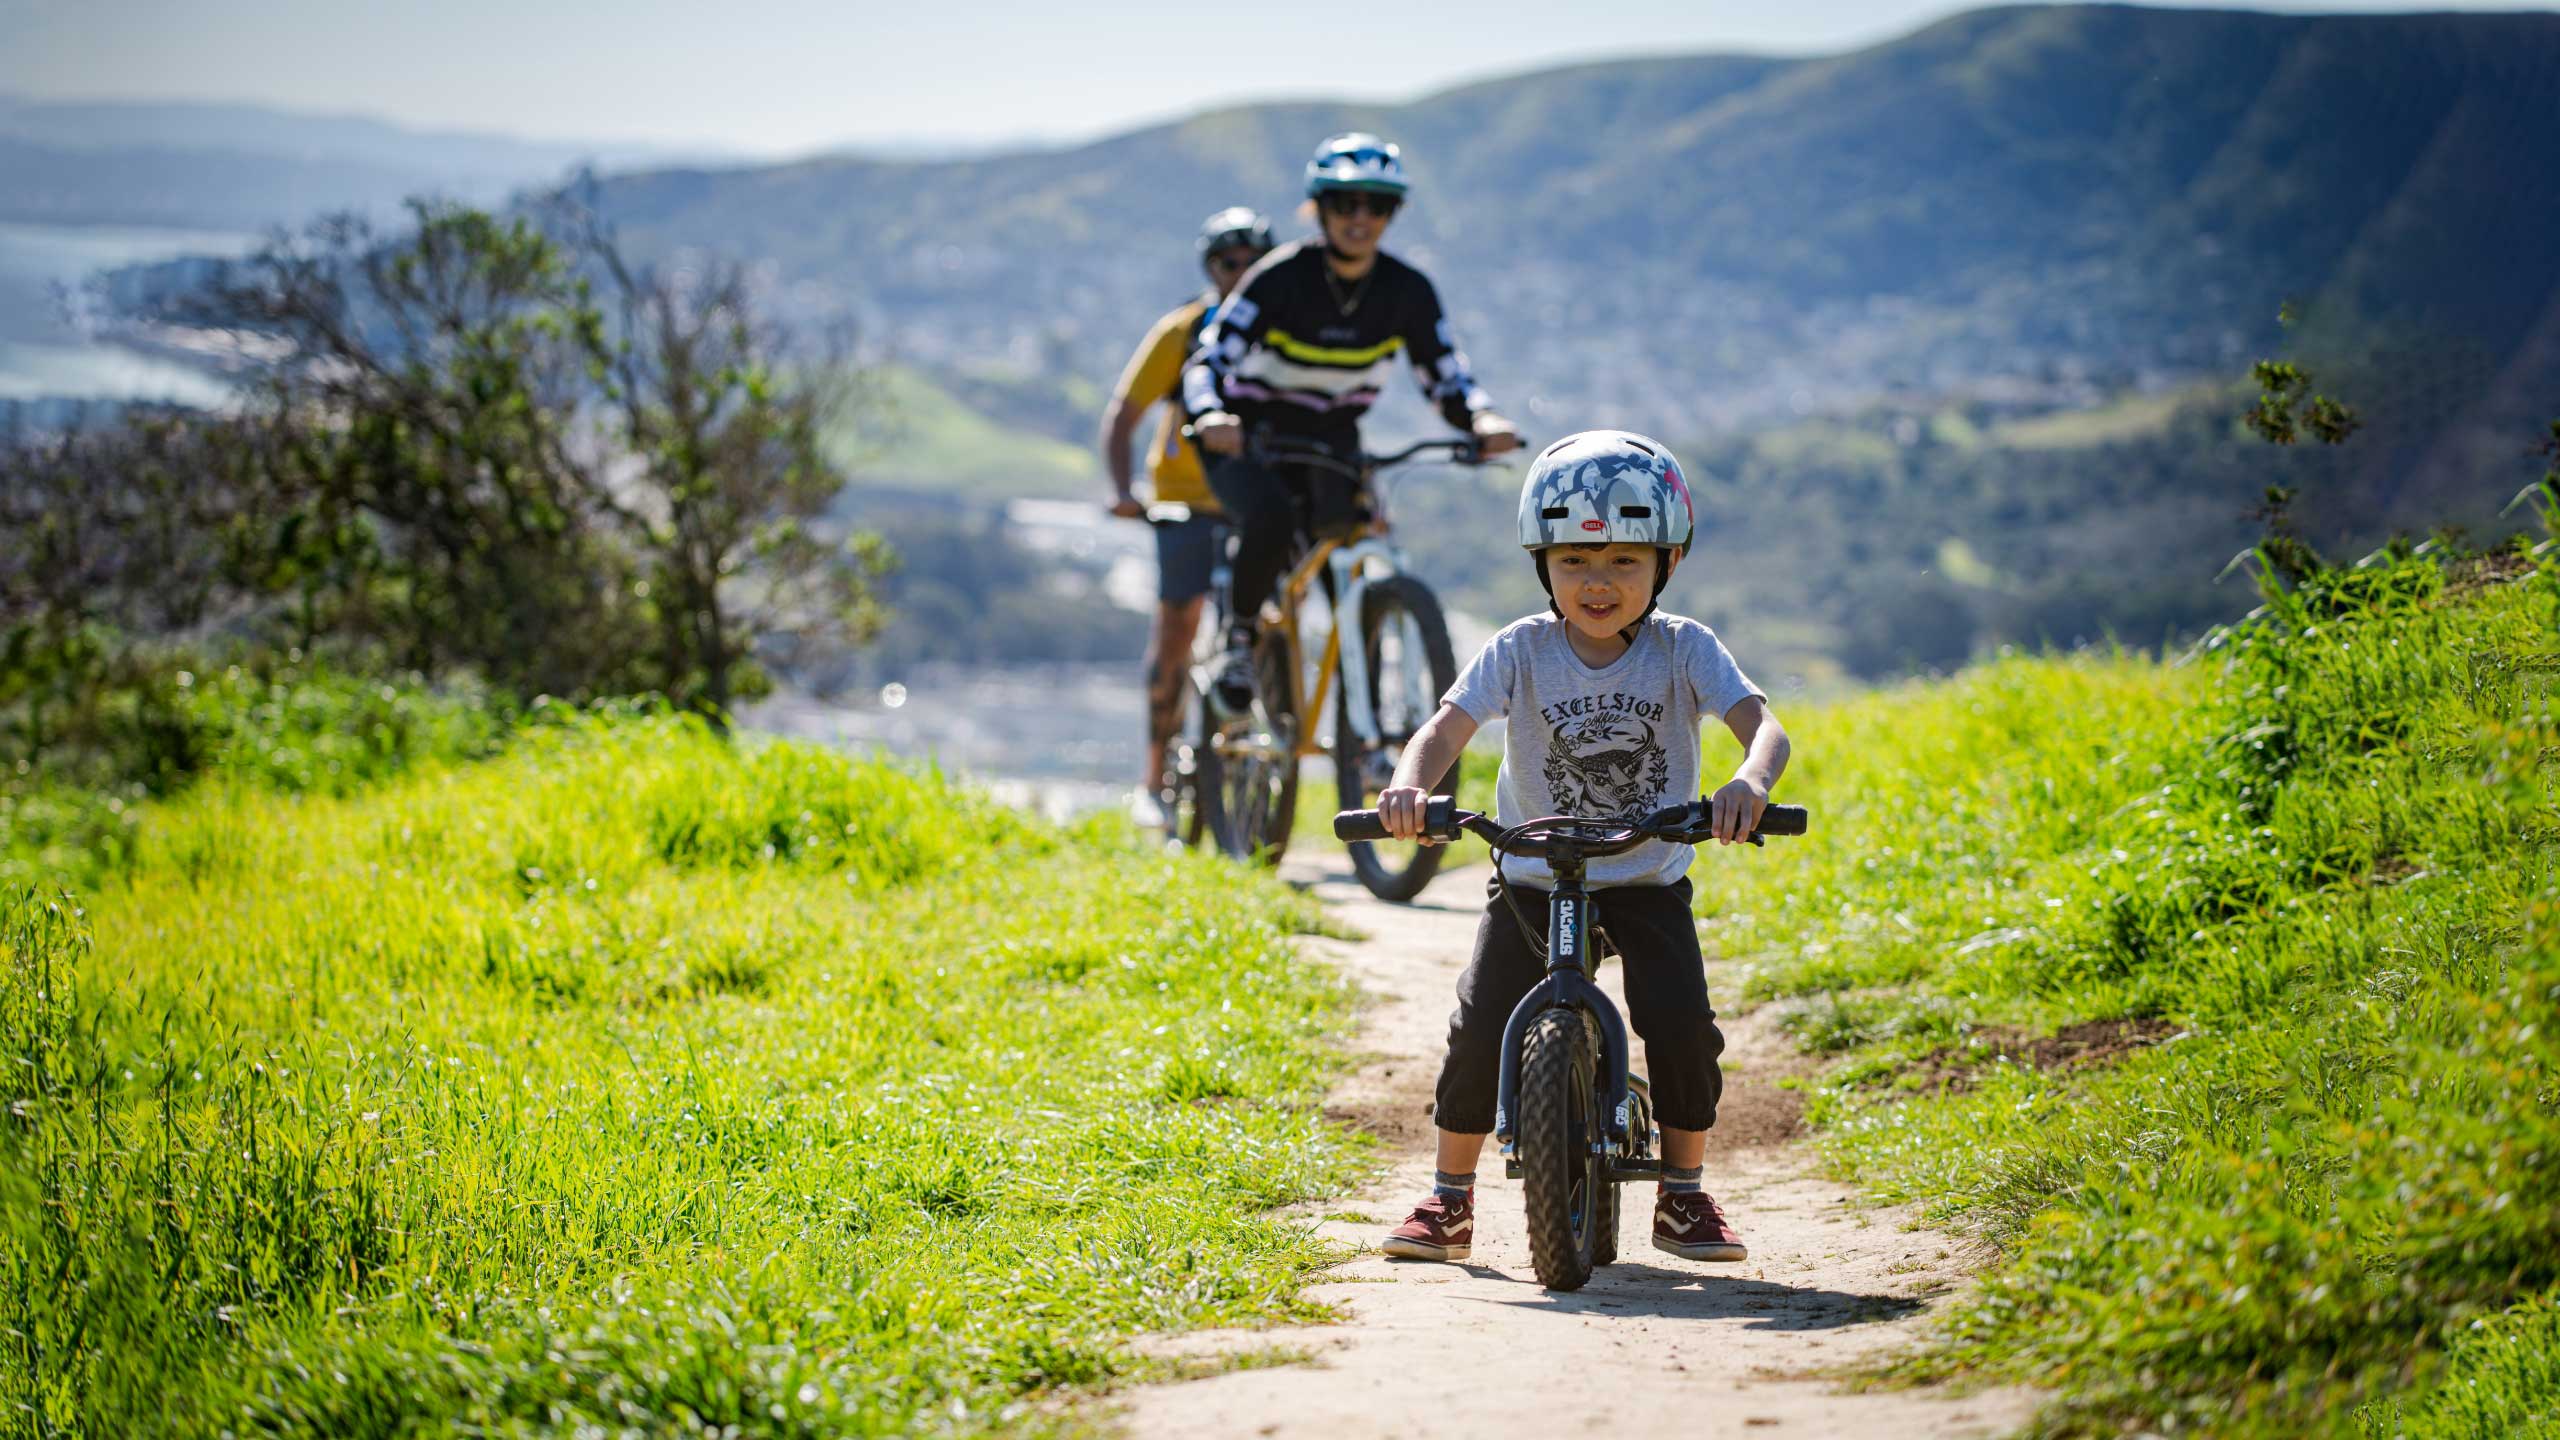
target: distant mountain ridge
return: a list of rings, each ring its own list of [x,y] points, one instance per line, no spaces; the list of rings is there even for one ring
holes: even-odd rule
[[[719,158],[705,150],[624,143],[532,140],[496,133],[415,129],[370,116],[295,112],[241,104],[37,101],[0,94],[0,221],[81,224],[136,224],[253,230],[300,222],[319,212],[350,208],[389,214],[410,194],[435,193],[492,204],[525,187],[555,183],[581,165],[609,168],[696,163]]]
[[[2249,514],[2271,482],[2298,487],[2301,533],[2334,559],[2444,524],[2494,532],[2560,393],[2560,14],[2328,16],[2061,6],[1974,11],[1856,53],[1806,59],[1704,55],[1586,64],[1471,85],[1396,106],[1309,102],[1236,106],[1082,145],[930,160],[842,154],[760,167],[675,167],[603,177],[589,192],[642,259],[711,252],[749,262],[777,315],[813,325],[851,319],[894,376],[904,427],[864,432],[858,506],[936,514],[1014,495],[1095,496],[1090,436],[1109,383],[1149,320],[1199,286],[1190,244],[1199,216],[1240,200],[1288,217],[1312,141],[1339,128],[1372,128],[1403,142],[1418,183],[1389,246],[1429,269],[1493,395],[1538,438],[1602,424],[1646,429],[1681,447],[1714,539],[1671,597],[1802,674],[1874,677],[2008,643],[2186,635],[2251,603],[2247,585],[2212,578],[2260,526]],[[1417,562],[1454,602],[1491,617],[1534,603],[1525,569],[1496,566],[1512,475],[1417,476],[1397,502]],[[2249,361],[2277,352],[2304,360],[2367,418],[2350,446],[2271,451],[2235,423]],[[198,272],[186,264],[119,275],[106,292],[128,306]],[[1378,412],[1377,437],[1438,425],[1400,388]]]
[[[1072,148],[920,164],[850,157],[735,170],[675,169],[609,179],[601,202],[642,245],[738,252],[769,262],[796,305],[861,316],[913,358],[956,367],[1029,352],[1100,377],[1157,307],[1192,285],[1186,237],[1201,213],[1240,200],[1285,212],[1311,141],[1348,125],[1378,129],[1405,144],[1418,189],[1390,244],[1431,267],[1496,392],[1596,421],[1713,426],[1885,394],[1996,382],[2068,399],[2228,368],[2273,339],[2277,300],[2512,354],[2553,323],[2559,294],[2560,17],[2551,14],[2283,15],[2108,6],[1978,10],[1848,55],[1806,59],[1703,55],[1578,66],[1468,86],[1403,105],[1277,104],[1234,107]]]

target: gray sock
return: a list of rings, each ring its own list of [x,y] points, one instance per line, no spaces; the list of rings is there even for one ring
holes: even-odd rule
[[[1666,1166],[1661,1170],[1662,1188],[1667,1194],[1702,1193],[1703,1164],[1686,1169],[1676,1169]]]
[[[1435,1193],[1445,1199],[1462,1200],[1471,1198],[1475,1177],[1473,1172],[1458,1174],[1435,1170],[1433,1182]]]

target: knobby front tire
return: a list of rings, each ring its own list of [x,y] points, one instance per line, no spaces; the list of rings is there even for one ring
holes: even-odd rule
[[[1539,1015],[1525,1036],[1518,1092],[1518,1152],[1533,1268],[1542,1286],[1555,1291],[1581,1289],[1601,1261],[1601,1224],[1606,1210],[1614,1220],[1615,1194],[1597,1146],[1602,1134],[1595,1089],[1597,1043],[1588,1017],[1576,1009],[1551,1009]]]
[[[1392,763],[1456,681],[1456,666],[1444,614],[1433,592],[1415,576],[1393,574],[1370,585],[1363,596],[1363,635],[1356,651],[1345,636],[1345,663],[1365,665],[1373,707],[1380,723],[1382,754],[1364,745],[1349,722],[1347,693],[1336,713],[1334,756],[1340,810],[1373,808]],[[1446,859],[1447,847],[1406,842],[1362,842],[1347,846],[1356,876],[1373,895],[1392,902],[1411,901],[1426,888]],[[1455,794],[1458,766],[1433,791],[1441,796]],[[1420,694],[1390,696],[1389,689],[1405,689],[1408,679],[1425,682]]]

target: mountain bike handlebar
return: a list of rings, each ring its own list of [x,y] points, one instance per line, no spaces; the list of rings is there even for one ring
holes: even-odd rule
[[[1270,463],[1310,466],[1333,471],[1360,482],[1377,472],[1412,460],[1429,452],[1445,452],[1454,463],[1473,465],[1485,463],[1481,440],[1473,435],[1422,440],[1384,456],[1362,453],[1347,459],[1320,442],[1277,438],[1258,433],[1248,444],[1249,456]]]
[[[1691,845],[1713,837],[1704,801],[1665,808],[1637,822],[1559,816],[1543,817],[1507,829],[1479,812],[1460,810],[1451,796],[1432,798],[1426,805],[1424,836],[1444,842],[1457,839],[1461,832],[1474,833],[1498,850],[1527,858],[1546,858],[1553,849],[1568,847],[1586,860],[1623,853],[1650,838]],[[1807,833],[1810,813],[1804,806],[1766,805],[1758,826],[1746,838],[1749,844],[1763,844],[1765,835],[1795,836]],[[1390,838],[1375,809],[1342,811],[1334,818],[1335,835],[1345,841],[1378,841]]]
[[[1376,472],[1410,461],[1430,451],[1445,451],[1453,462],[1470,466],[1488,463],[1479,437],[1471,435],[1422,440],[1389,454],[1378,455],[1359,452],[1347,458],[1319,441],[1275,438],[1266,432],[1255,432],[1248,438],[1246,455],[1268,463],[1303,465],[1330,470],[1360,482]],[[1197,440],[1192,427],[1186,423],[1179,432],[1186,439]],[[1531,443],[1525,435],[1517,438],[1524,449]]]

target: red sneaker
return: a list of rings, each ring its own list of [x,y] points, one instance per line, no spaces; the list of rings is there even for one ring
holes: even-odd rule
[[[1691,1260],[1729,1262],[1747,1259],[1747,1249],[1740,1235],[1732,1228],[1714,1198],[1702,1192],[1671,1193],[1659,1192],[1654,1222],[1653,1244],[1657,1249]]]
[[[1460,1261],[1470,1257],[1473,1222],[1472,1196],[1451,1200],[1436,1191],[1420,1202],[1404,1222],[1394,1229],[1379,1248],[1388,1256],[1429,1261]]]

